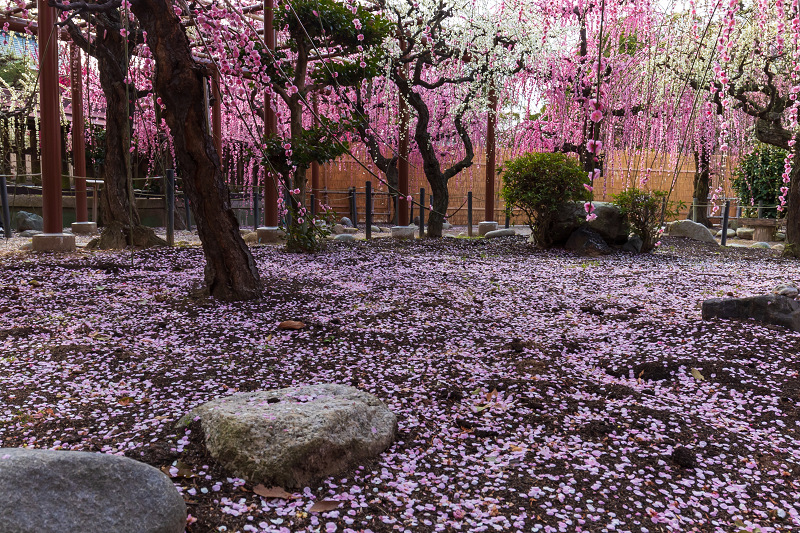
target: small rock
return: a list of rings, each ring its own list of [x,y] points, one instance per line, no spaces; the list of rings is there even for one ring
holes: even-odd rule
[[[738,235],[736,235],[736,230],[729,228],[728,227],[727,234],[727,238],[734,238]],[[720,230],[719,230],[716,235],[718,237],[722,237],[724,231]]]
[[[373,225],[370,227],[372,233],[379,233],[381,232],[381,228],[377,226]]]
[[[792,298],[796,298],[800,294],[800,290],[796,285],[792,284],[780,284],[773,289],[772,293],[775,294]]]
[[[565,249],[574,251],[581,255],[593,257],[611,254],[612,250],[599,234],[593,230],[587,227],[581,227],[573,232],[565,245]]]
[[[672,451],[671,458],[674,463],[683,468],[689,469],[696,468],[698,465],[696,454],[684,446],[678,446]]]
[[[338,241],[351,242],[356,240],[353,234],[340,234],[335,237],[334,240]],[[351,228],[346,228],[349,229]]]
[[[392,237],[398,239],[414,239],[416,235],[417,228],[413,226],[393,226],[391,230]]]
[[[774,250],[782,253],[785,249],[785,246],[782,244],[775,244],[777,245],[773,245],[770,247]]]
[[[23,237],[29,238],[43,233],[44,232],[36,230],[32,230],[28,229],[30,230],[25,230],[18,233],[18,236]]]
[[[770,244],[766,242],[757,242],[750,245],[750,248],[769,249],[770,249]]]
[[[453,227],[450,223],[446,222],[443,222],[442,227],[443,230],[448,230],[452,228]]]
[[[516,230],[509,228],[508,229],[502,228],[504,229],[499,229],[487,232],[484,236],[484,238],[489,239],[503,237],[512,236],[516,235]]]
[[[643,243],[642,239],[638,235],[634,234],[630,236],[628,241],[623,245],[622,250],[625,251],[635,253],[640,253],[642,249]]]
[[[16,227],[18,232],[23,232],[27,230],[32,230],[43,231],[43,218],[39,215],[24,211],[18,211],[14,217]]]
[[[243,238],[245,242],[245,243],[252,244],[258,243],[258,233],[255,231],[244,233]]]
[[[331,233],[335,235],[340,235],[345,233],[345,226],[341,224],[335,224],[331,230]]]
[[[354,227],[354,225],[352,221],[347,217],[342,217],[339,222],[342,226],[347,227]]]
[[[187,512],[183,498],[166,475],[157,469],[131,459],[108,454],[21,448],[0,448],[0,532],[41,533],[47,532],[116,533],[182,533],[186,525]]]
[[[736,230],[736,237],[740,239],[748,240],[752,240],[755,230],[754,228],[747,228],[741,227]]]
[[[668,224],[667,227],[670,236],[685,237],[694,240],[716,244],[718,243],[708,228],[702,224],[694,222],[690,220],[680,220]]]
[[[358,229],[354,227],[345,227],[344,229],[344,233],[346,234],[353,235],[357,233],[358,233]]]
[[[783,232],[777,231],[779,232],[776,232],[774,237],[775,241],[785,241],[786,237],[786,234]]]
[[[361,462],[378,456],[393,442],[397,431],[397,418],[382,402],[372,395],[352,387],[338,384],[321,384],[238,394],[217,399],[202,405],[183,418],[183,422],[199,415],[209,453],[236,475],[254,483],[291,488],[313,486],[325,477],[337,474]]]

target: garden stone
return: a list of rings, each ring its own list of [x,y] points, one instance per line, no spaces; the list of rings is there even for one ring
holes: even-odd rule
[[[354,236],[351,234],[340,234],[335,237],[334,240],[347,242],[351,242],[356,240]]]
[[[395,226],[391,228],[391,234],[393,238],[402,239],[414,239],[417,228],[413,226]]]
[[[509,228],[502,228],[504,229],[499,229],[492,231],[487,232],[484,236],[484,238],[489,239],[503,237],[512,236],[516,235],[516,230]]]
[[[736,237],[740,239],[748,240],[752,240],[755,230],[754,228],[738,228],[736,231]]]
[[[735,230],[730,228],[728,228],[727,233],[727,238],[735,238],[737,235]],[[718,237],[722,237],[724,231],[720,230],[719,230],[716,235]]]
[[[771,246],[772,249],[778,251],[782,253],[785,249],[785,246],[782,244],[777,244]]]
[[[373,225],[370,227],[372,233],[379,233],[381,232],[381,228],[377,226]]]
[[[594,202],[596,219],[590,222],[585,221],[587,215],[583,202],[570,202],[559,206],[550,236],[554,245],[563,245],[575,230],[583,226],[587,226],[598,233],[609,244],[623,244],[628,241],[629,227],[619,207],[612,203],[606,202]]]
[[[243,237],[244,242],[248,244],[253,244],[258,242],[258,235],[257,231],[253,231],[251,232],[247,232]]]
[[[498,229],[498,223],[493,221],[481,221],[478,226],[478,232],[479,236],[485,236],[488,232],[494,231]]]
[[[689,220],[680,220],[668,224],[668,231],[670,236],[685,237],[694,240],[716,244],[718,243],[707,227],[702,224]]]
[[[448,230],[452,228],[452,224],[451,224],[447,222],[443,222],[442,227],[443,230]]]
[[[757,242],[751,245],[750,244],[750,248],[769,249],[770,249],[770,244],[766,242]]]
[[[271,227],[261,227],[257,228],[257,243],[279,243],[285,239],[286,234],[281,228],[269,226]]]
[[[25,237],[27,238],[35,236],[33,235],[38,235],[44,233],[41,231],[36,230],[32,230],[28,229],[30,230],[25,230],[17,234],[21,237]]]
[[[342,226],[347,227],[354,227],[354,225],[352,221],[347,217],[342,217],[339,222]]]
[[[18,448],[0,448],[0,531],[19,533],[53,533],[60,532],[101,533],[180,533],[185,530],[187,512],[183,498],[166,475],[157,469],[125,457],[96,453]]]
[[[331,230],[331,232],[335,235],[339,235],[345,233],[345,226],[341,224],[335,224]]]
[[[702,316],[705,321],[714,318],[731,319],[752,319],[761,323],[783,326],[794,331],[800,332],[800,302],[784,296],[771,294],[752,297],[725,299],[710,299],[703,302],[702,307]]]
[[[785,241],[786,237],[786,235],[784,232],[780,232],[780,231],[775,233],[774,238],[775,241]]]
[[[736,231],[740,226],[738,220],[734,219],[729,219],[728,227],[733,230]]]
[[[635,234],[630,236],[629,240],[622,247],[623,251],[635,253],[640,253],[642,249],[643,243],[642,238]]]
[[[41,216],[25,211],[18,211],[14,218],[16,226],[18,232],[22,232],[28,230],[32,230],[43,231],[43,219]]]
[[[359,230],[357,228],[353,227],[345,227],[344,229],[344,233],[352,235],[358,233]]]
[[[361,462],[378,456],[394,441],[397,430],[397,418],[382,402],[372,395],[352,387],[338,384],[321,384],[247,393],[240,393],[214,400],[195,409],[184,420],[199,416],[209,452],[234,474],[251,482],[290,488],[312,487],[327,476],[334,475]]]
[[[598,232],[586,227],[581,227],[572,234],[565,245],[566,249],[574,251],[581,255],[593,257],[612,253],[611,249]]]
[[[780,284],[773,289],[772,293],[775,294],[792,298],[796,298],[800,292],[797,286],[793,284]]]

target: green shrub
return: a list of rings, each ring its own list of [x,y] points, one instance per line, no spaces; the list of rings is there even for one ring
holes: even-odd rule
[[[782,185],[782,180],[781,176],[784,170],[784,160],[787,154],[785,150],[765,144],[759,144],[752,152],[743,157],[734,173],[733,186],[736,191],[742,206],[756,206],[760,203],[766,206],[775,206],[778,200],[779,190]],[[772,207],[763,209],[763,216],[769,218],[776,218],[777,210]]]
[[[633,187],[613,196],[613,200],[627,220],[634,232],[641,237],[643,243],[641,251],[648,252],[654,249],[661,233],[660,226],[662,210],[666,209],[665,216],[669,216],[673,203],[665,206],[667,193],[663,191],[646,191]]]
[[[508,209],[519,208],[526,214],[536,243],[541,247],[546,248],[552,245],[552,228],[560,206],[568,202],[588,199],[588,191],[583,187],[587,180],[587,174],[576,159],[560,153],[529,153],[506,162],[501,171],[503,175],[502,195]]]

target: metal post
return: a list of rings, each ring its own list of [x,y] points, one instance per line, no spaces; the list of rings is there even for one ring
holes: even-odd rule
[[[316,215],[316,202],[315,198],[316,198],[314,193],[313,193],[311,194],[310,195],[310,211],[312,218]]]
[[[429,204],[431,207],[431,211],[430,209],[427,215],[428,221],[428,227],[430,224],[430,220],[433,212],[432,210],[433,208],[432,207],[434,203],[434,197],[432,194],[430,197]]]
[[[757,218],[763,218],[763,202],[759,202],[758,204],[757,213]]]
[[[0,201],[2,201],[3,209],[2,213],[3,219],[3,223],[4,235],[6,239],[10,238],[12,232],[10,218],[10,210],[8,197],[6,175],[0,175]]]
[[[253,207],[254,227],[254,231],[257,230],[260,224],[260,195],[257,186],[255,186],[253,192]]]
[[[184,205],[186,217],[186,224],[187,228],[185,228],[189,231],[192,231],[191,214],[190,206],[188,198],[184,193]]]
[[[399,225],[399,212],[398,212],[400,204],[398,195],[394,193],[391,197],[393,205],[394,214],[393,219],[393,225]]]
[[[721,241],[721,245],[724,247],[727,243],[727,235],[729,219],[730,204],[730,200],[725,201],[725,209],[724,207],[722,230]]]
[[[473,194],[471,190],[467,194],[467,233],[469,237],[473,237]]]
[[[365,217],[366,239],[371,239],[371,231],[373,214],[372,203],[372,186],[371,181],[366,181],[365,186],[365,193],[366,197],[365,204]]]
[[[693,198],[692,201],[691,221],[697,222],[698,218],[699,202],[698,198]]]
[[[409,217],[409,225],[413,224],[414,216],[414,207],[413,202],[414,201],[410,202]]]
[[[508,211],[509,210],[506,210],[505,217],[505,228],[508,229],[509,229],[510,225],[510,215]]]
[[[356,193],[356,188],[351,186],[350,191],[350,209],[351,221],[353,224],[353,226],[357,228],[358,223],[357,222],[357,216]]]
[[[175,180],[174,169],[167,169],[166,174],[166,186],[167,220],[166,229],[168,246],[174,246],[174,225],[175,203]]]
[[[421,239],[424,236],[425,218],[425,206],[424,208],[425,200],[425,189],[421,187],[420,192],[420,212],[419,219],[420,223],[419,228],[419,235]]]

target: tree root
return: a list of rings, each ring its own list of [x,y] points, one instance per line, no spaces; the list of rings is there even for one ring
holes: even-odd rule
[[[132,233],[130,226],[126,226],[119,222],[113,222],[104,227],[99,238],[92,241],[86,246],[93,249],[110,250],[115,250],[124,249],[129,246],[137,248],[148,248],[156,246],[167,246],[167,242],[156,235],[154,231],[148,227],[140,225],[134,226]]]

